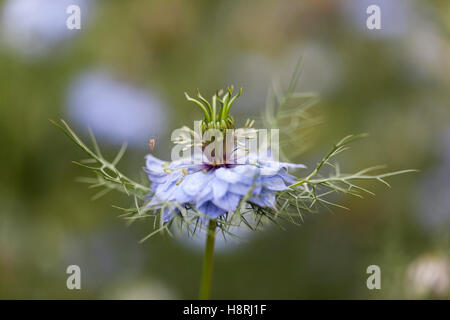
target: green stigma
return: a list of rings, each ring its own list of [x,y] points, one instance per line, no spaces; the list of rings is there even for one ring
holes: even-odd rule
[[[229,86],[226,91],[222,90],[216,92],[212,99],[211,103],[202,96],[198,90],[197,97],[199,99],[192,98],[185,92],[186,99],[194,103],[201,108],[204,115],[204,119],[202,122],[202,130],[204,131],[208,129],[216,129],[223,130],[236,128],[234,118],[230,114],[230,110],[232,105],[235,101],[242,93],[242,87],[237,94],[233,96],[234,86]]]

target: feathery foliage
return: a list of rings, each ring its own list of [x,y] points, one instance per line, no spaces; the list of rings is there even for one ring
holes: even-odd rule
[[[321,206],[326,208],[335,207],[348,209],[330,199],[332,194],[344,194],[362,198],[364,193],[374,194],[357,183],[366,180],[377,181],[389,186],[385,179],[392,176],[415,171],[407,170],[375,174],[374,171],[381,169],[381,166],[370,167],[350,174],[341,173],[339,164],[330,162],[338,155],[347,149],[350,143],[367,135],[350,135],[340,140],[309,174],[299,178],[287,190],[276,193],[276,208],[262,207],[247,201],[251,197],[252,189],[240,201],[236,210],[227,213],[216,219],[216,226],[224,236],[234,236],[230,231],[230,227],[245,225],[254,231],[267,222],[272,222],[282,227],[278,220],[289,221],[296,224],[303,223],[303,214],[316,213]],[[170,228],[173,223],[179,223],[179,229],[193,236],[199,228],[205,228],[205,215],[190,205],[168,202],[156,207],[148,204],[151,194],[150,187],[132,180],[118,170],[116,166],[126,151],[126,143],[122,146],[114,160],[109,161],[104,158],[91,130],[92,149],[81,140],[63,119],[59,122],[50,121],[64,132],[90,158],[80,161],[74,161],[75,164],[92,171],[96,177],[80,178],[80,182],[88,183],[90,188],[101,189],[92,199],[97,199],[112,190],[121,191],[132,197],[132,204],[129,208],[115,207],[123,211],[122,216],[131,222],[137,219],[154,218],[154,231],[145,237],[142,242],[158,232],[166,231],[170,234]],[[269,92],[265,114],[265,123],[268,128],[281,128],[280,145],[290,146],[295,140],[298,147],[299,133],[303,135],[320,122],[319,118],[310,115],[308,111],[317,101],[317,95],[312,93],[304,94],[295,91],[300,71],[300,64],[298,64],[287,90],[283,93],[275,83]],[[232,96],[233,90],[231,86],[224,95],[223,92],[215,94],[211,105],[199,92],[197,100],[186,95],[187,99],[200,107],[204,115],[203,128],[213,127],[222,128],[234,127],[234,120],[229,114],[230,106],[241,93]],[[164,210],[172,210],[176,207],[175,218],[166,223],[162,222]],[[321,170],[326,165],[332,166],[335,172],[326,177],[322,175]],[[217,111],[217,101],[222,105]],[[294,155],[303,150],[299,147]]]

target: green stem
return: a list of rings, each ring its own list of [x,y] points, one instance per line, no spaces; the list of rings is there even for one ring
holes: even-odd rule
[[[208,300],[210,297],[211,280],[213,260],[214,248],[215,237],[216,221],[212,219],[210,219],[208,228],[208,232],[205,249],[203,264],[202,276],[200,289],[199,300]]]

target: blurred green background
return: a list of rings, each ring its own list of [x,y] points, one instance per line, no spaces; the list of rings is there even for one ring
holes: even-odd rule
[[[153,230],[152,222],[139,221],[129,226],[109,204],[128,206],[128,198],[112,193],[94,202],[89,199],[96,193],[74,179],[87,173],[70,162],[85,157],[47,120],[65,118],[84,138],[90,125],[107,155],[113,155],[125,139],[131,144],[119,168],[136,179],[141,175],[149,138],[157,137],[155,156],[170,158],[170,131],[182,125],[191,125],[201,114],[186,101],[182,92],[195,92],[197,87],[209,95],[230,83],[245,90],[233,113],[243,123],[248,116],[257,118],[264,107],[267,89],[273,77],[288,80],[300,55],[304,61],[298,91],[318,91],[322,98],[315,111],[325,119],[314,133],[314,146],[295,160],[312,167],[333,144],[347,134],[369,132],[370,137],[353,145],[339,160],[347,172],[378,164],[388,164],[389,171],[416,167],[421,172],[391,178],[392,190],[377,184],[368,185],[377,195],[363,200],[344,197],[339,200],[352,211],[335,210],[306,218],[302,227],[288,226],[285,232],[273,226],[255,234],[240,230],[245,242],[219,242],[215,258],[212,299],[386,299],[449,298],[450,286],[449,237],[450,223],[450,1],[329,0],[172,1],[0,0],[0,167],[0,299],[43,298],[196,299],[202,259],[201,240],[156,236],[140,245],[138,241]],[[82,291],[66,289],[66,267],[74,263],[82,268]],[[66,30],[67,5],[78,4],[82,10],[82,30]],[[369,4],[380,5],[382,30],[368,30],[365,24]],[[367,290],[367,266],[381,266],[382,290]]]

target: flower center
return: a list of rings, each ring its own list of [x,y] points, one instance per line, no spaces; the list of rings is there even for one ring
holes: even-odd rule
[[[203,164],[202,165],[203,169],[207,171],[208,172],[216,170],[220,168],[232,168],[236,165],[235,164],[225,163],[205,163]]]

